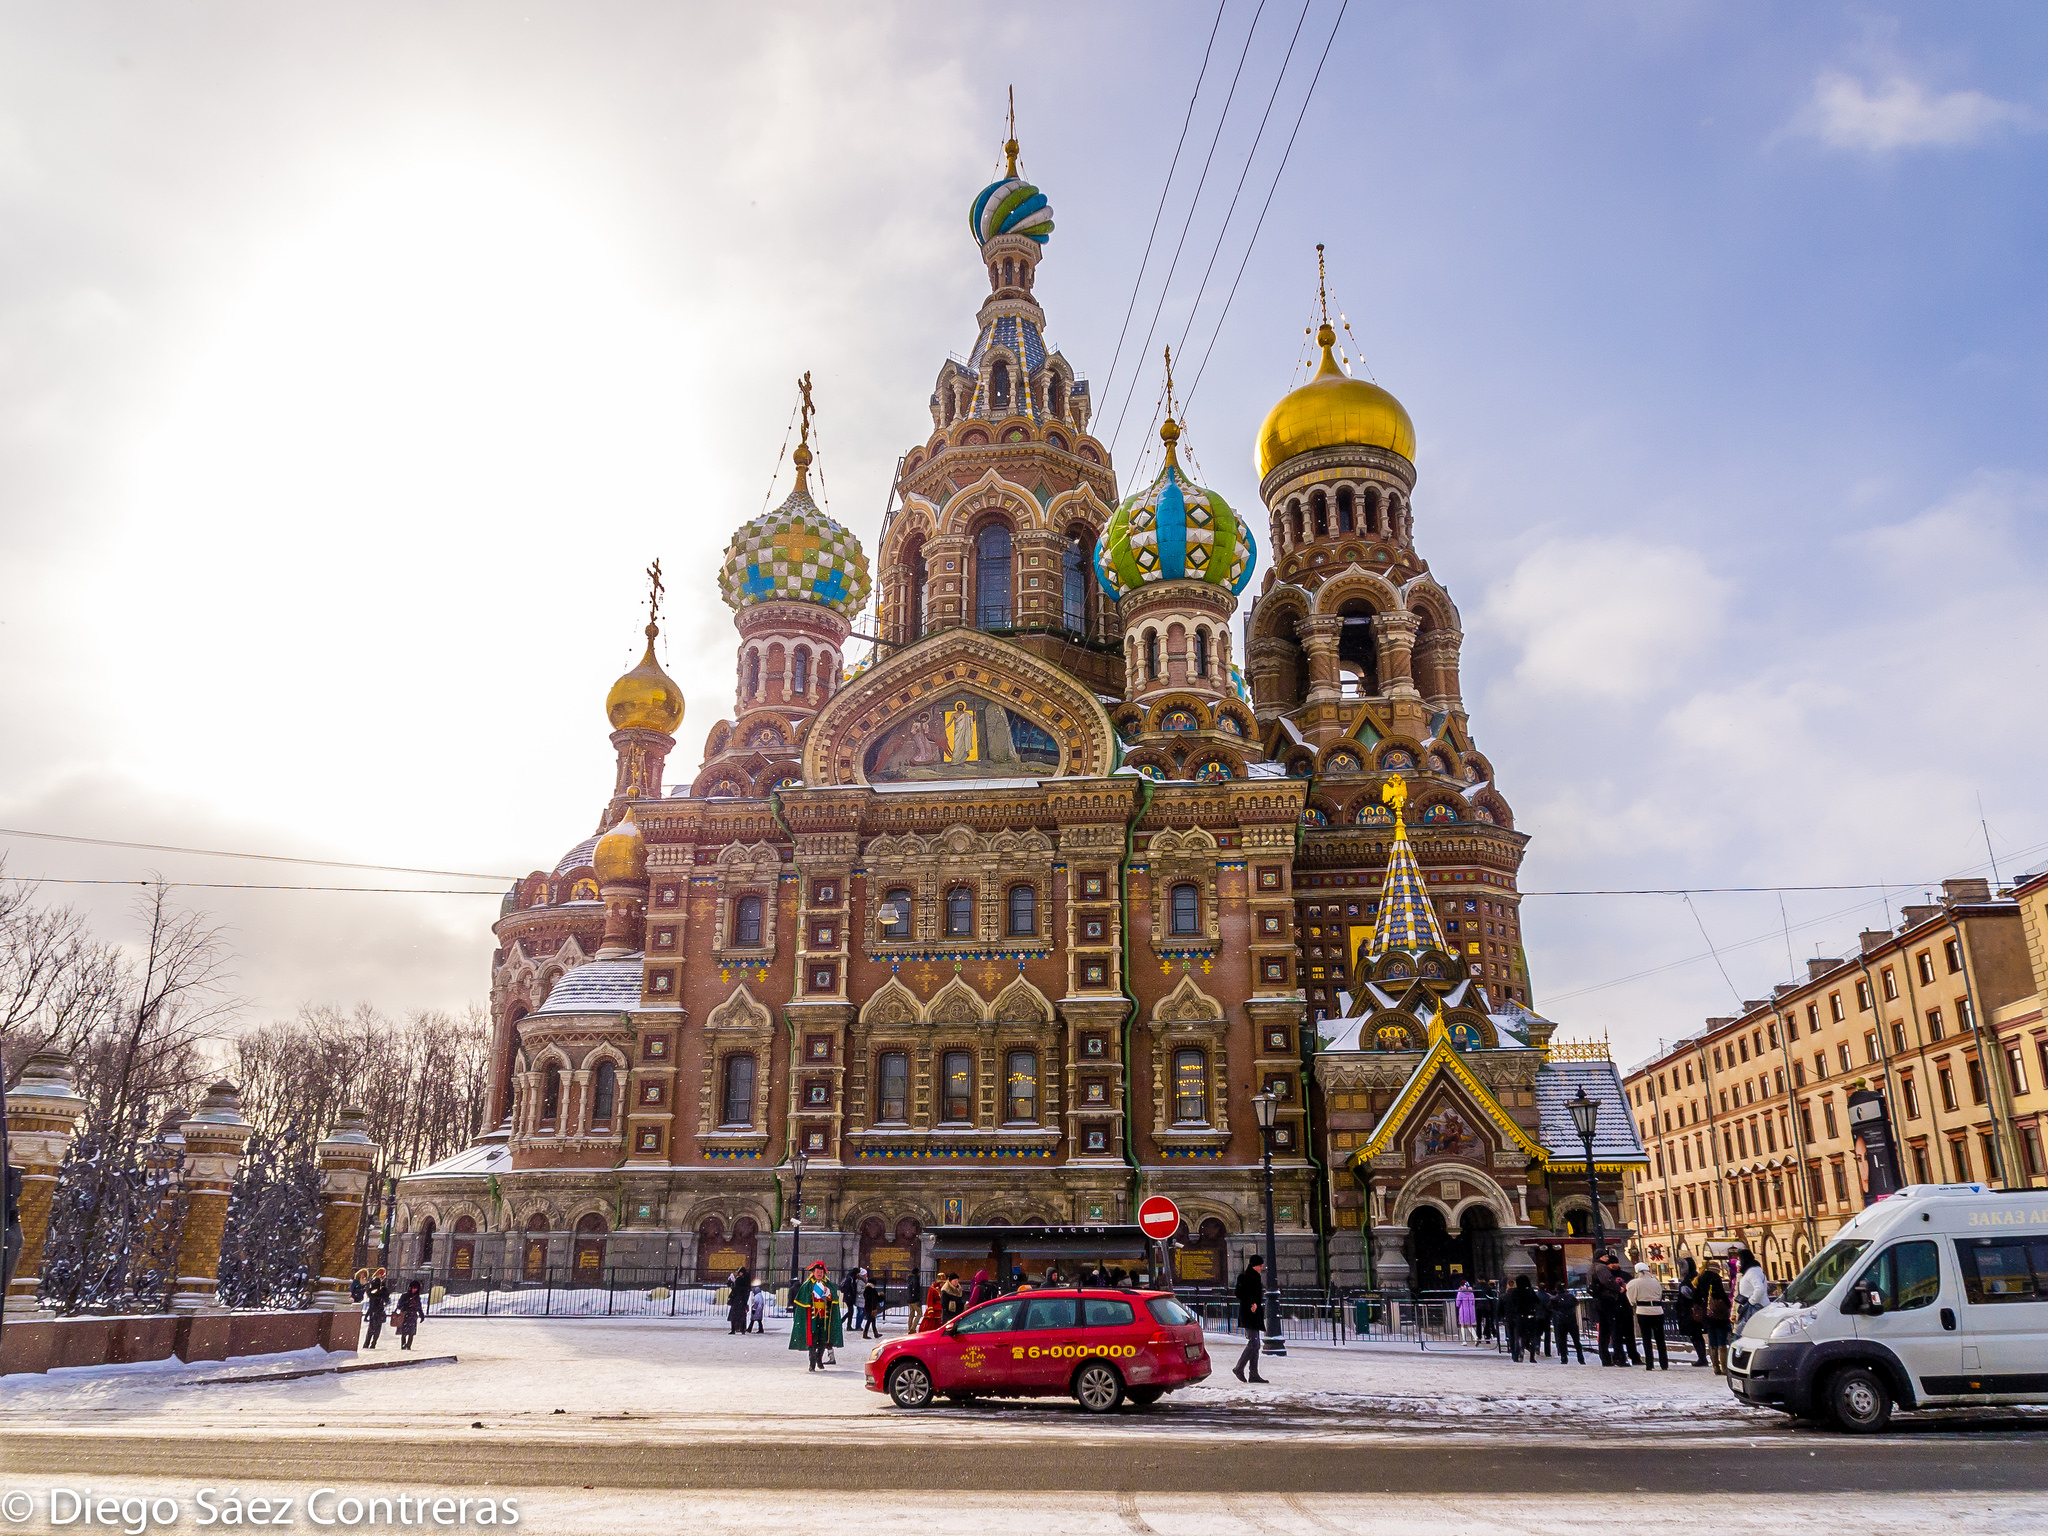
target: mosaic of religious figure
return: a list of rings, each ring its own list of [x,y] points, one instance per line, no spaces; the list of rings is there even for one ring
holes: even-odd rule
[[[1061,761],[1058,744],[1048,732],[1020,713],[969,691],[946,695],[943,704],[919,711],[884,734],[869,750],[865,767],[869,782],[899,782],[1012,777],[1057,772]]]
[[[1419,1158],[1441,1156],[1467,1156],[1479,1150],[1480,1142],[1476,1134],[1456,1110],[1447,1107],[1437,1111],[1424,1124],[1416,1140],[1416,1154]]]

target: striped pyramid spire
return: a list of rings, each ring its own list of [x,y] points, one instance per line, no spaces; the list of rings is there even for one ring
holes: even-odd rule
[[[1427,891],[1422,872],[1406,837],[1404,815],[1406,782],[1398,777],[1386,781],[1381,798],[1392,809],[1394,834],[1375,921],[1366,950],[1366,960],[1375,962],[1392,949],[1414,953],[1427,949],[1450,950],[1449,945]]]

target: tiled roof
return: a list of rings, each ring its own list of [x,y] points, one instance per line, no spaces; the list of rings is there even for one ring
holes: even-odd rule
[[[1637,1134],[1619,1071],[1611,1060],[1546,1062],[1537,1075],[1535,1091],[1539,1118],[1540,1139],[1549,1155],[1563,1165],[1584,1158],[1584,1150],[1566,1105],[1583,1085],[1587,1095],[1600,1103],[1594,1146],[1596,1162],[1649,1162]]]
[[[641,957],[628,959],[593,961],[570,970],[556,984],[543,1005],[533,1016],[538,1017],[593,1013],[616,1013],[636,1008],[641,1001],[643,972]]]
[[[590,866],[599,834],[594,834],[568,851],[557,864],[553,873],[559,875],[565,874],[577,868]]]

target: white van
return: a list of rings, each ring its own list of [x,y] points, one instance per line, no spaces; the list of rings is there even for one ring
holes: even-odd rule
[[[1845,1430],[1871,1433],[1887,1424],[1892,1409],[2048,1402],[2048,1191],[1994,1193],[1977,1184],[1911,1186],[1857,1214],[1784,1291],[1782,1299],[1752,1315],[1732,1344],[1727,1367],[1730,1387],[1743,1402],[1782,1409],[1796,1417],[1828,1418]]]

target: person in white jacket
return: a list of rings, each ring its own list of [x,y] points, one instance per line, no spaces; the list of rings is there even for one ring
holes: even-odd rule
[[[1664,1329],[1663,1286],[1648,1263],[1637,1262],[1634,1275],[1623,1291],[1632,1310],[1641,1340],[1645,1369],[1669,1368]]]
[[[1761,1264],[1751,1252],[1743,1251],[1738,1256],[1740,1275],[1736,1290],[1737,1313],[1734,1328],[1738,1334],[1750,1316],[1770,1303],[1770,1287],[1768,1277]]]

